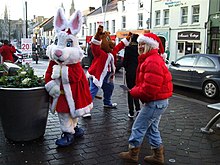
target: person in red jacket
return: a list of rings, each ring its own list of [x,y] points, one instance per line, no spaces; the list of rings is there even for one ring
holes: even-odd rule
[[[148,163],[153,164],[164,164],[164,148],[162,144],[162,141],[158,127],[162,115],[168,106],[168,100],[172,95],[173,87],[171,74],[166,66],[162,56],[164,49],[160,39],[156,34],[151,33],[147,33],[138,37],[138,53],[139,51],[138,63],[136,79],[136,84],[133,88],[129,90],[130,93],[133,97],[142,100],[143,106],[139,114],[134,122],[132,127],[132,131],[128,141],[129,143],[129,152],[121,152],[119,155],[120,158],[134,162],[138,162],[138,156],[140,151],[141,145],[145,135],[153,151],[153,156],[145,156],[144,160]]]
[[[9,41],[8,40],[4,40],[4,43],[2,47],[0,47],[0,53],[3,58],[3,62],[10,62],[14,63],[13,55],[16,51],[15,47],[13,45],[9,44]]]

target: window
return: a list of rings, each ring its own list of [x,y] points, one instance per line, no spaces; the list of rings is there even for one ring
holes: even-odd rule
[[[143,0],[139,0],[139,9],[143,8]]]
[[[138,26],[139,30],[141,28],[143,28],[143,13],[139,13],[138,16]]]
[[[106,28],[106,31],[109,31],[109,21],[106,21],[106,26],[105,24]]]
[[[187,23],[188,15],[188,7],[182,7],[181,10],[181,24],[183,24]]]
[[[85,29],[83,25],[82,27],[82,36],[86,35],[85,34]]]
[[[176,63],[182,66],[193,66],[194,62],[195,62],[196,58],[195,56],[187,56],[189,57],[184,57],[176,61]]]
[[[92,35],[92,23],[89,23],[89,34]]]
[[[155,26],[160,25],[160,11],[155,11]]]
[[[122,11],[125,11],[125,4],[123,0],[122,3]]]
[[[93,34],[96,34],[97,29],[96,28],[96,23],[94,23],[94,29],[92,30],[94,30]]]
[[[211,67],[211,68],[215,67],[215,66],[214,62],[210,59],[206,57],[200,57],[196,65],[198,67]]]
[[[126,27],[126,17],[124,16],[122,16],[122,29],[125,29]]]
[[[112,20],[112,33],[115,33],[115,20]]]
[[[169,23],[169,10],[164,10],[164,25],[168,25]]]
[[[194,5],[196,6],[192,6],[192,23],[198,23],[199,22],[199,18],[200,6],[198,5]]]

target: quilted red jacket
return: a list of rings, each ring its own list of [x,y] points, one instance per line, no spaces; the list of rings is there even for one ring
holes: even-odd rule
[[[142,102],[146,103],[151,101],[160,100],[166,99],[172,96],[173,87],[171,74],[168,69],[162,57],[158,54],[158,50],[157,49],[153,49],[145,54],[140,55],[138,58],[138,64],[136,76],[136,85],[130,90],[130,94],[135,98],[139,98]]]

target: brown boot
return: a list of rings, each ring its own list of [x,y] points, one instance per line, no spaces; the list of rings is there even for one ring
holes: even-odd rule
[[[137,148],[129,148],[129,151],[127,152],[123,152],[119,153],[119,156],[122,160],[123,159],[133,162],[138,162],[138,158],[140,150],[140,147],[135,147]]]
[[[158,148],[154,149],[152,149],[153,151],[153,155],[149,156],[145,156],[144,159],[145,161],[151,164],[158,165],[163,165],[164,163],[164,148],[162,145]]]

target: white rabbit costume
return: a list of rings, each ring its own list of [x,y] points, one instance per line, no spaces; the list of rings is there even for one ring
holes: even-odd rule
[[[50,60],[45,76],[45,80],[46,84],[45,87],[52,99],[51,106],[50,108],[53,114],[57,110],[60,121],[61,127],[62,132],[68,132],[74,135],[75,131],[74,129],[76,126],[78,121],[78,117],[82,116],[86,113],[90,112],[93,106],[91,94],[90,93],[88,81],[82,68],[80,62],[83,56],[83,50],[80,48],[76,34],[80,31],[82,23],[82,17],[80,11],[75,12],[71,17],[69,21],[65,18],[63,9],[61,7],[54,18],[54,26],[56,33],[56,41],[52,45],[48,46],[47,50],[47,54]]]

